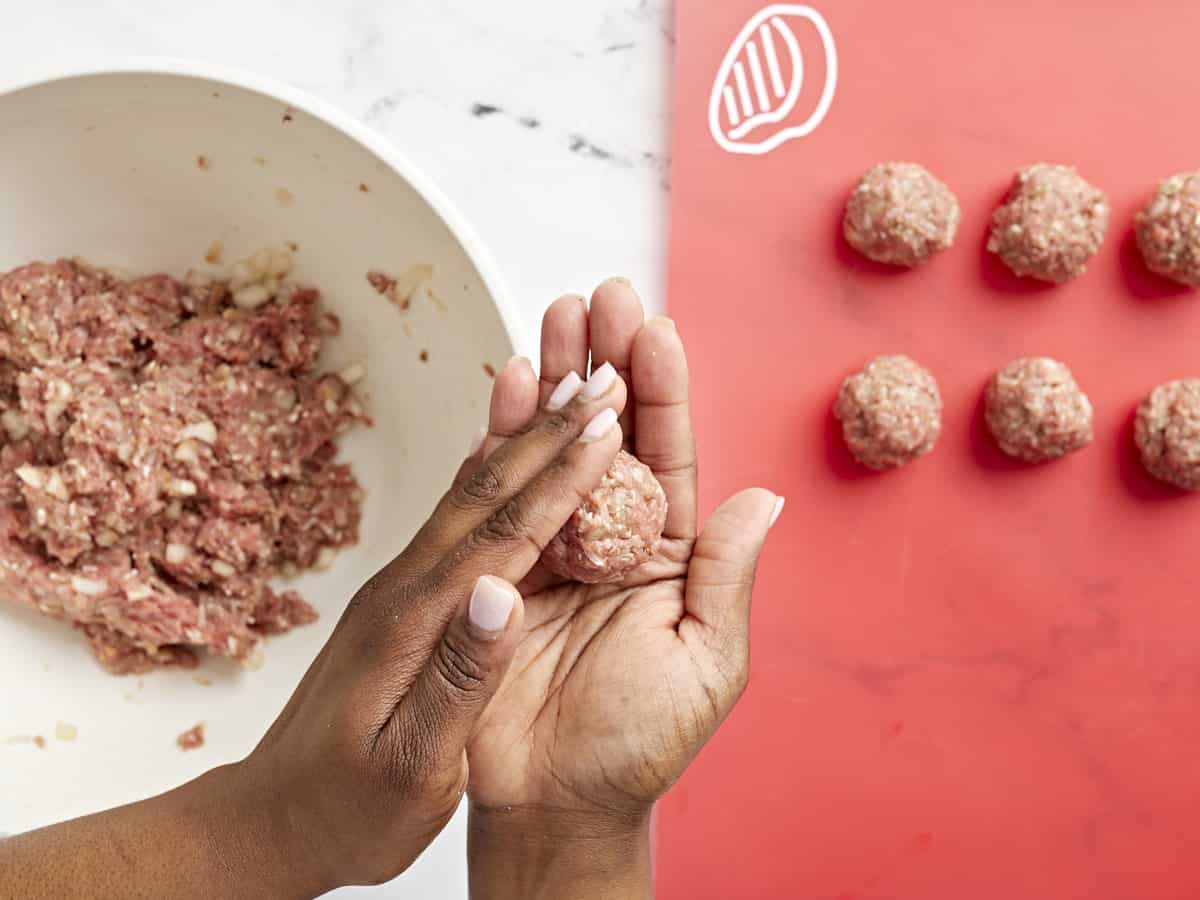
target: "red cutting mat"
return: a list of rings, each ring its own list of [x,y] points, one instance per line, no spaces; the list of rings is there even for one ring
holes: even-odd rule
[[[709,94],[727,47],[761,4],[750,0],[679,0],[674,137],[670,301],[691,356],[705,508],[741,487],[759,482],[789,498],[760,570],[755,610],[751,688],[722,730],[662,805],[658,860],[661,897],[827,900],[1195,900],[1200,890],[1200,499],[1161,488],[1140,474],[1131,446],[1131,410],[1153,384],[1200,373],[1200,294],[1173,287],[1145,272],[1129,234],[1133,215],[1162,175],[1200,166],[1200,4],[1178,0],[1099,4],[1085,0],[827,0],[819,7],[837,43],[839,76],[830,112],[812,133],[761,156],[727,153],[709,133]],[[1110,194],[1113,225],[1087,275],[1066,287],[1043,287],[1013,278],[983,250],[988,218],[1018,165],[1041,160],[1070,163]],[[829,410],[840,379],[874,354],[909,352],[938,375],[945,400],[944,436],[933,455],[902,471],[873,476],[855,467],[842,447]],[[957,245],[917,272],[890,271],[860,259],[840,241],[840,214],[846,194],[866,166],[885,159],[919,160],[955,189],[964,210]],[[983,385],[995,368],[1020,355],[1051,355],[1067,361],[1096,406],[1096,442],[1072,458],[1037,468],[1007,463],[983,435],[978,404]],[[806,87],[789,122],[803,122],[818,101],[824,70],[817,33],[799,25]]]

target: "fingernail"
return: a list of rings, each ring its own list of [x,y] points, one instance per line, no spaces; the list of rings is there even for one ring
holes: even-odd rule
[[[511,614],[515,602],[511,589],[503,582],[491,576],[482,576],[477,580],[469,602],[468,619],[472,626],[486,638],[493,639],[497,637],[503,632]]]
[[[563,408],[578,394],[583,382],[580,376],[572,370],[557,385],[546,403],[545,408],[550,411],[556,411]]]
[[[779,496],[776,500],[773,511],[770,518],[768,526],[769,529],[775,525],[783,510],[785,503],[785,497]]]
[[[667,316],[659,315],[648,320],[646,324],[648,325],[660,323],[668,327],[673,331],[677,332],[677,328],[674,320]]]
[[[480,428],[472,440],[469,452],[468,457],[474,456],[482,446],[486,438],[488,432],[486,428]]]
[[[515,365],[525,365],[531,367],[531,362],[527,357],[516,355],[509,359],[505,366],[505,369],[511,368]]]
[[[632,283],[630,279],[624,276],[611,276],[606,280],[609,282],[631,287]]]
[[[606,362],[598,369],[594,371],[583,387],[582,396],[584,400],[593,400],[605,394],[616,380],[616,371],[612,365]]]
[[[598,441],[609,433],[618,421],[618,413],[610,407],[603,410],[592,418],[580,435],[580,441],[587,443]]]

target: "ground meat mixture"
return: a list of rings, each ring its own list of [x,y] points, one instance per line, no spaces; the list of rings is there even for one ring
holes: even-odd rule
[[[632,455],[621,450],[601,482],[584,501],[544,551],[541,562],[552,572],[568,579],[588,584],[617,581],[657,553],[666,519],[667,503],[664,491],[650,469]]]
[[[1064,282],[1084,274],[1087,263],[1101,247],[1108,224],[1110,206],[1104,193],[1084,180],[1072,166],[1037,163],[1020,169],[1016,174],[1005,203],[994,212],[987,249],[998,255],[1015,274],[1055,283]]]
[[[180,750],[185,751],[197,749],[205,745],[205,726],[203,722],[199,722],[176,737],[176,742]]]
[[[1067,366],[1051,358],[1024,358],[1013,361],[998,372],[987,386],[985,397],[985,420],[999,447],[1008,455],[1029,462],[1040,462],[1058,458],[1087,446],[1093,441],[1091,402],[1079,387]]]
[[[1168,382],[1156,387],[1138,407],[1135,422],[1135,440],[1145,469],[1154,478],[1186,490],[1200,490],[1200,379],[1194,378]]]
[[[862,177],[848,199],[843,224],[843,233],[848,243],[868,258],[881,263],[912,267],[927,261],[933,254],[952,245],[961,215],[956,197],[946,185],[917,163],[887,162],[871,167]]]
[[[935,445],[941,430],[942,402],[936,381],[930,372],[906,355],[895,355],[875,358],[862,370],[846,378],[841,387],[834,408],[834,414],[842,423],[844,439],[853,456],[863,465],[871,469],[882,470],[902,466],[931,451]]]
[[[336,462],[335,435],[367,419],[346,378],[314,369],[323,338],[337,332],[337,319],[318,310],[318,291],[286,284],[291,258],[282,251],[263,253],[235,265],[229,278],[217,280],[194,274],[184,284],[163,274],[126,281],[78,262],[32,263],[0,276],[0,591],[6,597],[78,625],[102,665],[117,674],[194,665],[196,648],[249,661],[262,636],[315,620],[317,614],[297,593],[273,591],[267,581],[278,574],[328,564],[335,550],[357,541],[361,492],[349,468]]]
[[[1135,231],[1138,244],[1147,265],[1152,271],[1183,284],[1200,285],[1200,172],[1188,172],[1171,176],[1160,183],[1157,193],[1142,211],[1137,214]]]

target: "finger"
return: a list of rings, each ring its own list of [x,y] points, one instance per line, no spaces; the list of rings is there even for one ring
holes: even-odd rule
[[[613,410],[614,420],[625,406],[626,386],[609,365],[598,370],[587,383],[578,383],[577,376],[570,375],[564,381],[570,389],[567,393],[555,392],[546,407],[536,414],[528,430],[504,443],[485,460],[478,461],[447,493],[402,556],[374,579],[377,583],[407,572],[427,569],[510,503],[544,469],[584,433],[589,423],[604,409]]]
[[[637,387],[629,375],[634,339],[642,327],[644,319],[643,303],[627,279],[613,277],[603,282],[592,295],[588,317],[592,367],[596,368],[606,362],[611,363],[630,388],[636,402]],[[627,449],[632,449],[634,438],[633,407],[628,407],[622,415],[620,421]]]
[[[482,451],[484,459],[504,442],[525,430],[536,413],[538,404],[538,380],[528,359],[514,356],[497,376],[493,386],[490,405],[488,431]]]
[[[748,649],[750,605],[757,563],[768,532],[782,510],[784,499],[760,488],[752,488],[735,495],[713,513],[696,542],[688,570],[685,603],[688,616],[682,621],[697,620],[703,627],[706,642],[713,639],[720,648]]]
[[[517,584],[529,574],[550,542],[605,475],[622,444],[617,411],[610,406],[595,416],[575,442],[552,461],[522,490],[462,540],[431,577],[462,585],[472,583],[480,572],[494,572]]]
[[[524,608],[521,596],[511,584],[487,574],[478,578],[428,657],[427,662],[397,706],[387,727],[395,729],[401,746],[427,748],[433,758],[427,761],[436,771],[457,764],[483,710],[500,685],[512,659],[522,631]]]
[[[524,357],[514,356],[497,375],[494,381],[491,395],[488,427],[479,430],[472,440],[468,453],[456,473],[452,483],[456,486],[471,473],[481,457],[489,454],[504,440],[523,430],[536,412],[537,396],[537,378],[528,359]]]
[[[665,537],[688,540],[695,538],[697,525],[697,471],[695,446],[690,417],[688,371],[683,345],[673,323],[665,317],[657,317],[647,322],[634,340],[631,368],[634,386],[635,446],[634,454],[652,470],[667,494],[668,508],[664,531]]]
[[[541,341],[541,364],[539,405],[544,405],[554,389],[568,373],[574,372],[583,377],[588,373],[588,313],[585,298],[576,294],[569,294],[558,299],[549,307],[543,318]]]

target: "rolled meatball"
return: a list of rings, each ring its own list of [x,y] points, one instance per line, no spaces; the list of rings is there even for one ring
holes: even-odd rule
[[[547,569],[564,578],[588,584],[616,581],[654,556],[659,547],[667,513],[667,503],[664,491],[650,469],[635,457],[621,450],[601,482],[588,496],[546,548],[540,560]]]
[[[1148,268],[1157,273],[1183,284],[1200,285],[1200,172],[1189,172],[1174,175],[1161,182],[1156,193],[1144,209],[1136,215],[1135,230],[1138,245]]]
[[[1016,174],[1005,203],[994,212],[987,249],[998,255],[1014,274],[1055,283],[1064,282],[1084,274],[1087,263],[1101,247],[1108,224],[1110,206],[1104,193],[1084,180],[1072,166],[1037,163],[1020,169]]]
[[[1083,448],[1093,441],[1093,408],[1088,398],[1079,387],[1067,366],[1051,358],[1022,358],[1009,363],[993,377],[985,392],[985,416],[988,427],[1001,450],[1010,456],[1029,462],[1040,462],[1058,458]]]
[[[833,412],[841,422],[845,443],[855,458],[867,468],[882,470],[902,466],[931,451],[935,445],[941,430],[942,402],[936,381],[930,372],[906,355],[880,356],[867,364],[863,370],[847,377],[841,386]]]
[[[885,162],[868,169],[848,198],[843,223],[843,232],[848,244],[873,261],[900,266],[913,267],[925,262],[936,252],[951,247],[961,216],[958,201],[949,188],[919,164],[906,162]]]
[[[1200,490],[1200,379],[1192,378],[1164,383],[1156,387],[1138,407],[1135,422],[1135,439],[1144,468],[1154,478],[1186,490]]]

